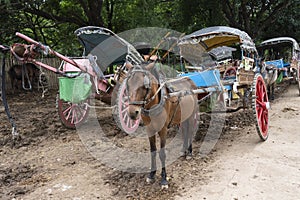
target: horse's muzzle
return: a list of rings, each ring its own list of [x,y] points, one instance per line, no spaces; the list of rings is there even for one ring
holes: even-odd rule
[[[133,120],[137,120],[140,116],[141,112],[141,108],[138,106],[131,105],[128,107],[128,111],[129,117]]]

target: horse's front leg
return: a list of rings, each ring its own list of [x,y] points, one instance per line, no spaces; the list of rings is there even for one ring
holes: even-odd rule
[[[271,98],[270,96],[271,100],[273,100],[275,99],[274,89],[275,91],[275,83],[273,83],[271,87]]]
[[[267,87],[268,99],[272,98],[271,97],[271,84],[268,84]]]
[[[161,147],[159,154],[162,166],[161,177],[161,185],[162,189],[166,188],[167,190],[168,186],[167,176],[165,162],[166,158],[165,147],[163,147],[162,149]]]
[[[168,185],[167,176],[165,163],[166,159],[165,147],[166,141],[167,129],[165,128],[164,127],[160,133],[159,132],[160,138],[161,143],[160,141],[161,146],[160,150],[159,155],[161,162],[162,166],[161,177],[161,185],[162,189],[167,189],[168,187]]]
[[[156,170],[157,170],[156,161],[156,155],[157,151],[156,146],[156,136],[154,135],[149,137],[150,146],[151,156],[151,171],[149,175],[148,176],[146,181],[149,183],[150,183],[154,182],[155,178]]]

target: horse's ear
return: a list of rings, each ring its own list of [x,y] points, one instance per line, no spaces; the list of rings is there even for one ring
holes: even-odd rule
[[[125,66],[128,70],[132,68],[133,66],[130,62],[126,62]]]
[[[151,63],[146,66],[145,67],[146,70],[150,70],[155,66],[155,62],[153,62]]]

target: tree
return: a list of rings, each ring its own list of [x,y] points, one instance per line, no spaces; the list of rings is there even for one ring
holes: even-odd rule
[[[214,1],[208,0],[37,0],[33,1],[21,0],[1,0],[0,10],[0,35],[1,33],[0,43],[4,43],[8,44],[19,40],[14,36],[17,31],[24,33],[36,40],[40,41],[66,55],[79,55],[82,49],[77,41],[76,37],[73,32],[79,27],[88,26],[99,26],[106,27],[117,33],[127,30],[140,27],[158,27],[167,28],[186,33],[187,34],[205,27],[219,25],[226,25],[246,31],[250,36],[258,41],[267,38],[275,36],[289,36],[293,37],[299,41],[299,37],[300,33],[299,28],[300,24],[299,19],[299,0],[218,0]]]
[[[205,27],[219,25],[224,25],[228,24],[224,20],[222,14],[221,5],[218,1],[198,0],[180,0],[179,3],[178,12],[180,12],[179,16],[179,22],[183,25],[182,29],[189,33],[200,29]]]
[[[300,11],[299,13],[300,7],[300,1],[296,0],[295,2],[294,0],[291,6],[290,5],[291,9],[286,9],[277,17],[276,22],[269,26],[266,26],[262,31],[260,35],[260,39],[262,40],[271,38],[275,37],[286,36],[291,37],[295,39],[299,42],[300,42],[300,28],[299,30],[300,24]]]
[[[61,1],[57,0],[38,0],[34,1],[16,0],[12,0],[4,4],[5,10],[10,19],[8,23],[16,24],[16,26],[8,26],[12,30],[1,29],[1,33],[5,32],[9,34],[13,34],[17,31],[21,31],[36,40],[42,40],[43,43],[51,47],[55,47],[60,51],[65,54],[73,53],[78,54],[77,51],[79,43],[74,43],[75,38],[73,31],[79,27],[91,25],[96,26],[103,26],[102,12],[103,0],[65,0]],[[72,52],[71,48],[76,50]],[[21,24],[16,23],[21,21]],[[16,39],[9,37],[14,40]]]
[[[78,26],[86,26],[90,25],[97,26],[103,26],[102,11],[103,4],[103,0],[65,0],[61,1],[57,0],[48,0],[30,1],[30,2],[23,0],[19,1],[18,5],[21,10],[23,7],[23,11],[29,13],[57,22],[62,23],[68,23],[75,24]]]
[[[269,27],[270,29],[271,24],[277,23],[278,17],[286,10],[293,10],[294,6],[297,1],[287,0],[277,0],[279,1],[271,0],[219,0],[219,2],[222,6],[222,10],[229,26],[235,27],[244,30],[254,38],[259,38],[263,34],[262,31]]]

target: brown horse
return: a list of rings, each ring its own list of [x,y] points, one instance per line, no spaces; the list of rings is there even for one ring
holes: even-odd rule
[[[38,76],[39,71],[36,65],[35,65],[31,63],[25,63],[21,65],[17,64],[12,66],[11,67],[8,72],[11,82],[12,91],[14,92],[15,88],[19,88],[20,81],[22,83],[23,89],[32,89],[32,84],[37,80],[35,80]]]
[[[197,111],[197,95],[193,94],[169,97],[170,92],[183,91],[190,91],[196,88],[195,84],[190,79],[186,77],[175,79],[170,79],[172,80],[164,83],[164,76],[157,71],[154,63],[151,63],[146,66],[129,66],[130,69],[127,80],[127,88],[129,96],[129,102],[128,113],[131,119],[136,120],[141,116],[145,126],[150,143],[151,159],[151,171],[147,178],[147,182],[153,182],[154,180],[157,168],[156,165],[156,156],[157,152],[156,143],[156,133],[158,133],[160,140],[160,146],[159,157],[162,165],[161,180],[161,184],[162,188],[168,188],[168,184],[165,164],[166,158],[165,149],[168,129],[173,125],[182,126],[184,140],[183,145],[183,151],[186,156],[190,156],[192,152],[192,146],[193,134],[195,130],[195,115]]]
[[[276,81],[279,75],[279,71],[276,66],[272,65],[269,65],[265,64],[263,60],[262,60],[260,64],[261,70],[262,71],[260,71],[263,76],[265,83],[267,87],[268,97],[268,99],[273,100],[274,100],[275,96],[274,97],[274,92],[276,85]]]

